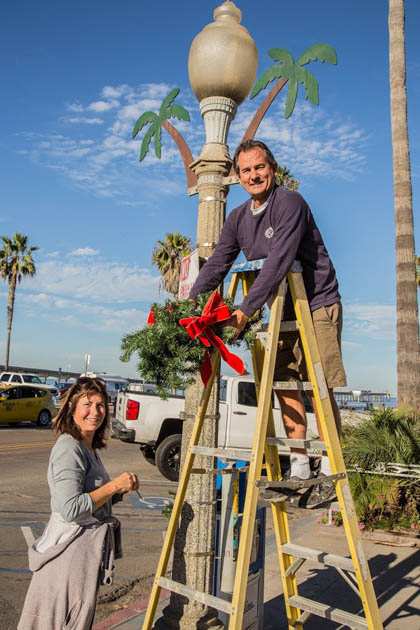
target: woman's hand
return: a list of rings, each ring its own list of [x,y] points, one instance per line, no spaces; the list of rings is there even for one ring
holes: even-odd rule
[[[114,483],[118,493],[124,494],[128,492],[137,490],[139,487],[139,482],[138,478],[136,474],[131,472],[125,472],[113,479],[113,483]]]
[[[131,472],[125,472],[102,486],[91,492],[89,494],[95,504],[95,508],[99,508],[103,505],[115,495],[123,495],[131,491],[136,491],[139,487],[139,481],[137,475]]]

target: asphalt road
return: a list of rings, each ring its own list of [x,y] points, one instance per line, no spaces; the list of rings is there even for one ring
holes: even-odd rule
[[[36,537],[41,534],[49,518],[49,495],[46,477],[49,453],[55,439],[50,429],[42,429],[29,425],[22,425],[14,428],[0,427],[0,629],[7,630],[16,628],[31,574],[27,568],[27,546],[22,528],[30,528]],[[175,490],[175,485],[165,480],[154,467],[146,462],[136,446],[110,439],[108,448],[100,454],[111,478],[126,470],[133,471],[139,475],[141,492],[147,499],[146,503],[139,502],[136,496],[132,504],[126,496],[124,501],[114,506],[114,514],[122,521],[123,529],[124,559],[117,561],[117,574],[113,586],[100,589],[97,620],[106,616],[125,601],[146,591],[152,579],[167,523],[167,519],[162,515],[162,506],[170,496],[169,492]]]

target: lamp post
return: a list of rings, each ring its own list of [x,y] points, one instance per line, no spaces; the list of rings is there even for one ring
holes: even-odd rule
[[[214,21],[209,24],[194,38],[190,50],[188,65],[191,86],[199,102],[205,128],[206,140],[200,155],[190,166],[197,178],[197,188],[199,199],[197,233],[197,243],[200,257],[206,259],[211,255],[218,241],[225,217],[226,200],[228,189],[228,176],[232,164],[227,143],[229,127],[235,115],[237,107],[248,95],[256,78],[257,60],[257,50],[253,40],[241,22],[241,12],[234,3],[228,0],[214,10]],[[212,585],[214,554],[215,507],[215,479],[212,473],[212,459],[208,457],[197,457],[195,469],[209,472],[192,474],[175,543],[172,576],[174,580],[182,582],[195,590],[209,593]],[[186,603],[185,598],[172,593],[170,604],[163,610],[163,616],[157,623],[158,628],[180,628],[188,630],[221,626],[216,614],[202,604],[195,602]],[[217,378],[205,418],[200,444],[209,447],[217,446],[219,398]],[[198,380],[186,392],[183,432],[183,460],[192,430],[195,415],[202,390],[202,383]]]

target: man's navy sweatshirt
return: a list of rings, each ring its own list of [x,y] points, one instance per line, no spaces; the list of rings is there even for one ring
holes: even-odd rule
[[[270,196],[266,209],[258,214],[253,214],[251,207],[251,199],[233,210],[227,218],[218,243],[213,254],[203,266],[196,281],[191,289],[189,297],[195,299],[198,294],[215,289],[225,277],[238,254],[242,250],[247,260],[266,259],[258,276],[239,308],[245,315],[250,316],[273,296],[295,260],[301,261],[303,269],[303,277],[311,310],[330,305],[340,300],[335,270],[309,207],[301,195],[276,186]]]

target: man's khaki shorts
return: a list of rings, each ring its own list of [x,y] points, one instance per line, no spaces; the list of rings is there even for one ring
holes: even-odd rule
[[[329,388],[346,386],[347,382],[341,354],[342,312],[342,304],[338,302],[331,305],[319,308],[312,312],[312,317],[322,363],[327,383]],[[300,336],[296,331],[290,333],[282,333],[279,342],[279,349],[277,353],[274,377],[274,381],[285,381],[292,380],[309,381]]]

